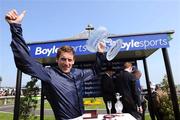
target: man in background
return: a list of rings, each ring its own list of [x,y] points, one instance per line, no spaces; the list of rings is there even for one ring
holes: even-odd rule
[[[140,105],[138,101],[138,95],[136,91],[136,86],[135,82],[136,82],[131,72],[132,72],[132,67],[133,69],[132,63],[128,62],[125,62],[124,65],[124,69],[123,71],[119,71],[115,74],[114,83],[115,89],[115,93],[120,93],[120,94],[122,97],[123,111],[121,112],[125,113],[129,113],[136,118],[136,119],[141,120],[141,116],[139,114],[137,110],[137,106],[140,107]],[[100,42],[98,48],[98,55],[99,53],[101,57],[97,57],[100,58],[101,64],[107,64],[105,60],[104,61],[105,51],[105,44],[102,42]]]
[[[137,103],[141,105],[142,106],[138,107],[138,111],[142,116],[142,120],[146,119],[145,118],[146,103],[146,101],[144,97],[141,93],[141,88],[140,79],[142,75],[141,71],[137,69],[133,70],[132,74],[133,74],[136,81],[135,85],[136,83],[136,90],[138,95],[138,99],[140,100],[137,100],[141,103]]]

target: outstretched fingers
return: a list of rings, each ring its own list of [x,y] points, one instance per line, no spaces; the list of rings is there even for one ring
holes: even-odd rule
[[[5,17],[7,18],[5,19],[11,20],[15,20],[17,17],[17,11],[16,10],[12,10],[8,12]]]
[[[10,11],[5,15],[6,22],[7,21],[9,23],[19,23],[17,24],[21,23],[23,18],[24,18],[26,11],[24,11],[20,14],[18,14],[18,12],[14,9]]]
[[[10,11],[10,15],[11,15],[13,20],[17,19],[17,15],[18,16],[16,11],[15,10],[11,10],[13,11]]]

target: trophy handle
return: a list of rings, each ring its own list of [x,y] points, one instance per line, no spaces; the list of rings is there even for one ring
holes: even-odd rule
[[[110,61],[117,55],[121,48],[123,41],[122,39],[117,39],[119,40],[113,41],[115,42],[114,45],[113,44],[107,52],[106,57],[108,61]]]

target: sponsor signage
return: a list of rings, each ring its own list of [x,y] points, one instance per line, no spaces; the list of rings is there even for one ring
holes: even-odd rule
[[[167,33],[161,33],[163,34],[158,34],[142,35],[124,36],[109,37],[114,41],[120,39],[124,40],[123,41],[120,51],[125,51],[144,50],[149,49],[164,48],[169,47],[169,37]],[[40,43],[34,44],[36,43],[30,44],[28,44],[29,50],[30,48],[30,53],[33,58],[39,58],[54,57],[56,56],[57,50],[60,46],[68,45],[73,47],[75,51],[76,55],[80,55],[95,54],[90,52],[86,49],[85,43],[86,45],[86,39],[82,39],[78,40],[60,41],[54,42]]]

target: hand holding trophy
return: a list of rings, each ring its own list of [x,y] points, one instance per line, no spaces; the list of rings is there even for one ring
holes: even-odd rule
[[[99,42],[101,42],[106,41],[104,40],[108,38],[108,33],[106,28],[104,27],[99,27],[99,28],[93,31],[90,35],[86,43],[86,47],[88,51],[93,52],[97,52],[97,47]]]
[[[107,52],[106,57],[107,60],[110,61],[116,56],[121,48],[123,41],[120,39],[119,39],[115,41],[111,40],[113,39],[108,38],[109,36],[109,34],[106,28],[104,27],[99,27],[99,28],[92,32],[87,41],[86,42],[86,47],[88,51],[93,52],[97,52],[98,50],[98,45],[101,41],[102,42],[104,43],[105,51],[103,52]]]

